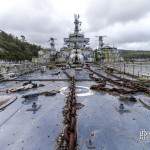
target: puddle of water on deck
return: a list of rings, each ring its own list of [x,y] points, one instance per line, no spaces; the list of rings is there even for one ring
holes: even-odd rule
[[[90,89],[89,87],[81,86],[77,86],[76,88],[76,92],[77,94],[75,95],[80,96],[89,96],[94,94],[95,93],[91,90]],[[67,95],[68,91],[68,87],[64,87],[60,89],[60,93],[64,95]]]

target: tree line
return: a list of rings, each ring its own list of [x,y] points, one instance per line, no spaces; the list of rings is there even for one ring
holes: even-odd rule
[[[0,33],[0,59],[7,60],[13,60],[17,61],[22,60],[30,60],[33,58],[31,57],[36,57],[38,56],[38,52],[41,48],[41,46],[40,46],[26,42],[25,38],[22,34],[21,39],[20,39],[11,34],[9,34],[1,30]]]
[[[150,51],[140,51],[126,50],[122,50],[121,52],[121,56],[126,60],[141,59],[150,59]]]

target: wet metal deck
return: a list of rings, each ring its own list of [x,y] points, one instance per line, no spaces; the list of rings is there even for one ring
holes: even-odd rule
[[[26,110],[31,107],[32,103],[22,103],[23,99],[20,97],[24,94],[35,93],[39,91],[54,90],[59,90],[69,85],[69,83],[65,81],[54,82],[50,81],[45,81],[43,79],[56,79],[61,80],[63,79],[68,80],[67,76],[62,72],[57,76],[50,75],[53,73],[59,71],[59,70],[49,70],[43,74],[37,71],[29,75],[25,75],[19,78],[23,80],[42,79],[43,81],[38,81],[34,83],[41,83],[46,85],[36,89],[32,89],[28,91],[14,93],[11,95],[17,95],[18,99],[12,104],[3,111],[0,112],[0,149],[3,150],[54,150],[56,145],[56,139],[61,132],[63,128],[63,121],[62,110],[65,104],[65,95],[59,93],[55,96],[50,97],[40,96],[35,101],[42,107],[34,114]],[[140,130],[143,129],[150,131],[150,111],[143,107],[143,105],[139,102],[133,105],[129,104],[125,104],[125,107],[131,112],[122,114],[117,111],[120,103],[117,96],[111,96],[106,93],[98,92],[93,92],[93,94],[86,96],[77,96],[77,101],[85,105],[83,108],[77,111],[77,132],[79,149],[83,150],[87,150],[89,143],[88,143],[90,138],[96,150],[149,150],[150,145],[150,141],[139,141]],[[76,83],[76,87],[77,86],[91,87],[89,86],[96,83],[90,80],[87,70],[76,71],[72,70],[66,70],[70,73],[74,74],[77,80],[84,80],[86,81]],[[13,87],[21,85],[23,81],[14,81],[10,82],[4,82],[0,83],[0,89],[4,89]],[[0,94],[3,95],[2,91]]]

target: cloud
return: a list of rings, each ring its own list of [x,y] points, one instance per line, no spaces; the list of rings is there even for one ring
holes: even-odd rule
[[[95,30],[96,29],[103,28],[105,27],[113,24],[119,22],[123,23],[131,21],[135,21],[141,18],[147,14],[150,10],[150,1],[148,0],[109,0],[92,0],[88,8],[87,13],[88,22],[90,25],[91,29]]]
[[[130,49],[130,48],[134,49],[139,48],[149,49],[150,37],[150,1],[148,0],[84,0],[17,0],[9,1],[11,0],[6,0],[1,2],[0,9],[0,29],[18,36],[25,35],[28,41],[46,46],[48,46],[47,40],[51,37],[57,38],[56,44],[59,48],[63,46],[63,38],[68,36],[69,33],[72,32],[74,27],[73,20],[74,13],[80,13],[82,24],[81,28],[83,32],[85,32],[86,37],[90,36],[92,48],[95,48],[98,43],[95,37],[97,35],[105,35],[109,36],[105,39],[106,43],[113,43],[120,48],[124,47]]]
[[[146,49],[150,50],[150,21],[149,23],[150,17],[150,1],[146,0],[140,1],[142,0],[130,0],[132,1],[124,0],[108,0],[102,1],[94,0],[89,7],[87,11],[87,21],[89,25],[89,27],[88,32],[93,34],[91,35],[107,35],[107,37],[105,40],[106,43],[111,43],[109,44],[115,45],[120,48],[137,49]]]
[[[69,31],[68,25],[71,25],[71,22],[69,21],[64,17],[58,17],[62,14],[58,14],[56,10],[54,9],[53,4],[51,1],[46,0],[42,1],[32,0],[15,0],[15,6],[13,3],[6,12],[5,9],[0,15],[0,26],[2,30],[15,34],[19,37],[23,33],[29,41],[40,44],[45,45],[45,41],[49,41],[48,40],[51,36],[58,37],[62,39],[65,34],[63,33],[66,31],[70,32]],[[63,44],[62,43],[61,40],[59,43]]]

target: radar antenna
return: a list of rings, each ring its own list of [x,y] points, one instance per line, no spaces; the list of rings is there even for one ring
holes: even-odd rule
[[[103,36],[95,36],[98,37],[99,45],[98,44],[98,49],[101,49],[104,45],[104,39],[103,41],[104,37],[107,37],[105,35]]]
[[[55,50],[55,42],[56,38],[51,37],[48,41],[50,44],[51,49],[54,50]]]
[[[74,17],[75,21],[74,22],[75,26],[74,33],[77,34],[79,33],[81,24],[81,21],[79,21],[80,16],[78,15],[80,14],[75,14]]]

